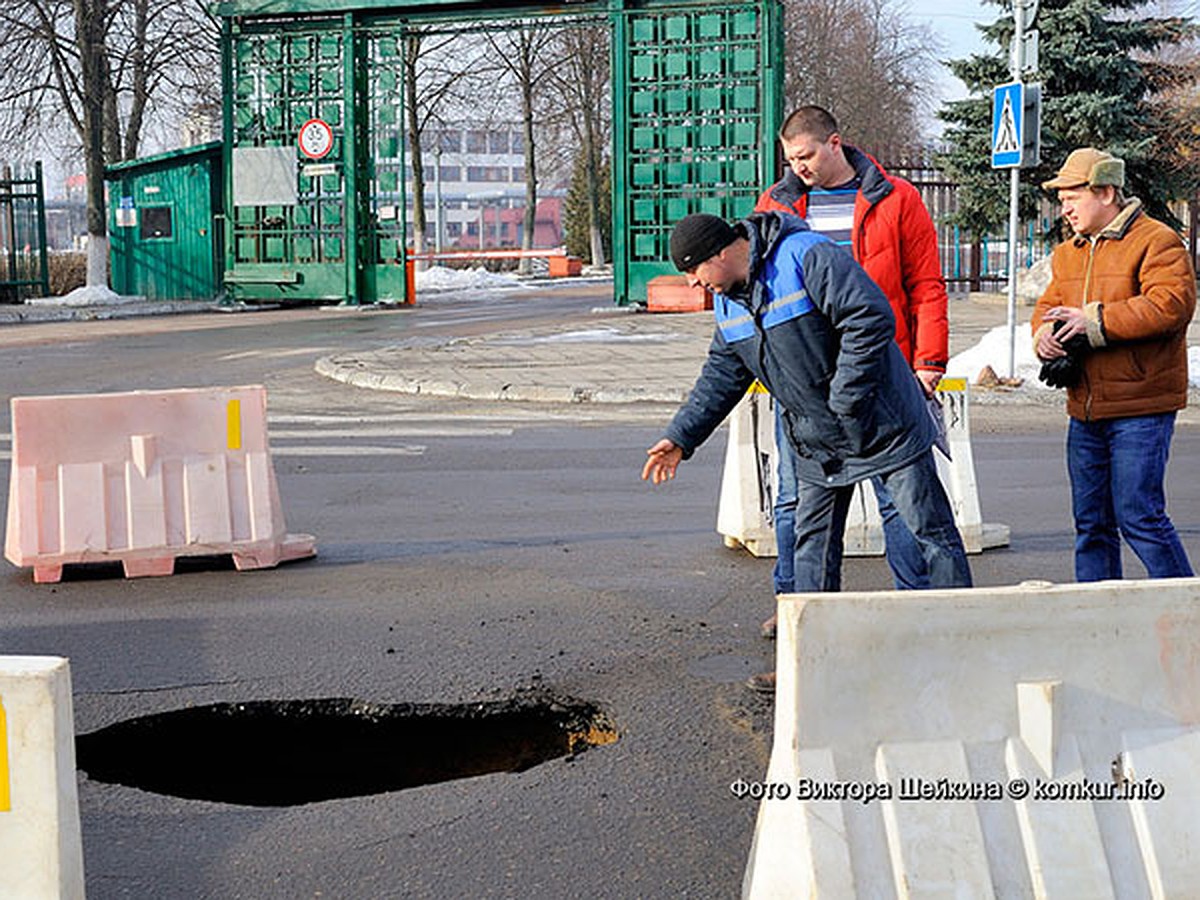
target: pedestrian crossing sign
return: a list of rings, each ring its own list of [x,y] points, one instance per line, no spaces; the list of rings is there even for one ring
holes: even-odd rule
[[[991,135],[992,159],[991,164],[993,168],[1009,168],[1020,167],[1022,163],[1024,114],[1024,85],[1020,81],[996,86],[993,91],[993,110]]]

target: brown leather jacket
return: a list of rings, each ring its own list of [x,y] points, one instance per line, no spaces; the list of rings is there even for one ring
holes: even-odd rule
[[[1178,233],[1143,212],[1140,201],[1131,199],[1113,221],[1093,238],[1077,235],[1057,246],[1052,256],[1052,281],[1034,309],[1031,321],[1035,344],[1040,329],[1049,329],[1053,323],[1043,323],[1042,315],[1054,306],[1083,307],[1087,317],[1087,335],[1092,349],[1087,355],[1080,384],[1068,390],[1067,412],[1071,417],[1087,421],[1176,411],[1186,406],[1188,389],[1186,333],[1196,305],[1196,280],[1189,254]]]

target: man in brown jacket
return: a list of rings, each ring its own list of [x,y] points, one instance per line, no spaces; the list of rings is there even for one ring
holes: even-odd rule
[[[1068,391],[1067,459],[1076,532],[1075,569],[1078,582],[1122,578],[1120,536],[1124,536],[1152,578],[1193,576],[1189,560],[1166,510],[1163,483],[1176,412],[1186,406],[1188,385],[1186,334],[1196,303],[1196,279],[1187,250],[1177,232],[1144,214],[1140,201],[1123,197],[1124,161],[1102,151],[1087,147],[1071,153],[1056,177],[1042,187],[1057,192],[1064,218],[1076,233],[1053,251],[1051,282],[1032,315],[1036,356],[1047,362],[1068,356],[1064,345],[1077,334],[1087,336],[1079,373]]]

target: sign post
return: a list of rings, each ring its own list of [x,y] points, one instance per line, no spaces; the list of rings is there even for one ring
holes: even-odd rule
[[[1037,165],[1040,157],[1040,85],[1024,85],[1022,75],[1037,68],[1038,60],[1037,30],[1025,30],[1034,23],[1038,8],[1038,0],[1017,0],[1014,4],[1014,33],[1010,66],[1013,81],[994,87],[991,138],[991,168],[1010,168],[1010,204],[1008,234],[1008,378],[1015,376],[1015,357],[1016,301],[1019,229],[1019,172],[1021,168]]]

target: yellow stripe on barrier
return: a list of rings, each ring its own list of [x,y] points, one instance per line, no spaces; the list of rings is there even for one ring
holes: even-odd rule
[[[227,402],[227,447],[231,450],[241,449],[241,424],[240,399],[232,399]]]
[[[967,386],[967,379],[961,377],[949,378],[943,377],[937,384],[936,390],[942,392],[961,392],[966,390]]]
[[[2,701],[0,699],[0,812],[11,812],[10,780],[9,773],[6,716]]]

